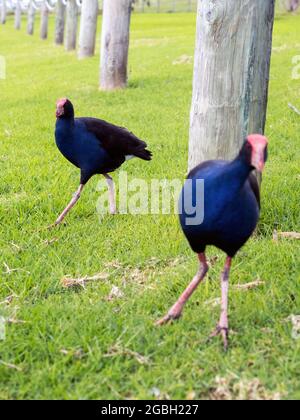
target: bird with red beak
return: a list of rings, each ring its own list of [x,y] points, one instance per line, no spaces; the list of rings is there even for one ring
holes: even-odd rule
[[[147,148],[147,143],[137,137],[130,131],[122,127],[117,126],[100,119],[88,117],[75,118],[75,113],[73,105],[70,100],[66,98],[61,98],[56,103],[56,114],[55,137],[57,146],[63,156],[80,170],[80,184],[72,199],[51,227],[56,226],[62,223],[66,216],[78,201],[87,182],[94,176],[99,174],[104,176],[107,182],[109,195],[110,213],[115,215],[117,212],[114,182],[110,174],[116,170],[128,160],[135,157],[147,161],[151,161],[152,157],[152,153]]]
[[[237,157],[232,161],[215,160],[204,162],[191,171],[183,188],[180,198],[180,220],[183,231],[193,251],[198,254],[199,270],[190,284],[165,316],[157,322],[158,326],[180,318],[185,305],[200,283],[204,280],[209,268],[205,252],[207,246],[213,245],[226,253],[227,257],[221,277],[221,313],[219,322],[210,339],[221,334],[223,338],[224,349],[227,350],[229,334],[228,308],[229,277],[233,257],[246,243],[256,228],[260,213],[260,192],[257,179],[253,171],[263,171],[267,157],[268,140],[264,135],[254,134],[247,137]],[[197,186],[198,180],[204,183],[203,195],[199,194]],[[201,213],[204,217],[196,221],[196,216],[190,213],[190,209],[194,210],[196,215]],[[199,207],[202,211],[198,211]]]

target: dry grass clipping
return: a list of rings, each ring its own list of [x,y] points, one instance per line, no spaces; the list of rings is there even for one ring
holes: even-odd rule
[[[300,338],[300,315],[295,315],[291,314],[286,320],[287,322],[291,322],[292,324],[292,338],[296,340],[299,340]]]
[[[254,281],[249,283],[243,284],[239,284],[234,286],[234,288],[238,290],[245,291],[253,289],[264,285],[265,283],[265,282],[259,279],[258,279]]]
[[[106,357],[113,357],[122,356],[134,358],[139,364],[144,365],[149,365],[150,361],[148,357],[144,356],[137,352],[131,350],[127,348],[124,348],[118,343],[113,346],[110,349],[108,353],[103,356]]]
[[[298,115],[300,116],[300,110],[293,105],[294,104],[288,103],[288,107]]]
[[[300,233],[296,232],[280,232],[274,231],[273,236],[273,240],[276,241],[277,241],[282,238],[283,239],[300,239]]]
[[[225,400],[229,401],[236,400],[259,400],[257,401],[266,400],[280,400],[281,396],[279,392],[272,392],[266,389],[262,384],[259,379],[255,378],[250,380],[235,378],[237,377],[230,376],[226,378],[217,376],[215,380],[216,384],[215,389],[211,392],[210,397],[211,400]]]
[[[10,305],[13,301],[16,296],[16,295],[13,294],[9,296],[4,299],[4,301],[0,302],[0,305]]]
[[[4,274],[9,275],[16,272],[23,272],[27,274],[30,274],[30,272],[23,269],[18,268],[14,269],[15,268],[10,268],[7,263],[4,262],[3,264],[5,268],[5,270]]]
[[[80,360],[86,357],[86,353],[82,350],[84,349],[79,348],[80,349],[62,349],[61,348],[60,353],[66,356],[69,356],[75,359],[79,359]]]
[[[21,368],[13,364],[5,362],[1,360],[0,359],[0,364],[9,369],[16,370],[19,372],[23,371],[22,370]]]
[[[80,278],[72,278],[69,276],[67,276],[61,279],[61,283],[64,288],[81,287],[85,288],[87,282],[101,281],[105,281],[109,278],[109,274],[107,273],[99,273],[93,276],[87,276]]]
[[[124,297],[124,294],[117,286],[113,285],[113,286],[110,293],[107,298],[108,301],[112,301],[116,299],[120,299]]]

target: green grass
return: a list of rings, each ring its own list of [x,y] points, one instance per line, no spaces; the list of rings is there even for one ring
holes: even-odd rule
[[[299,54],[299,16],[280,16],[275,24],[267,134],[270,138],[270,159],[264,176],[262,217],[258,232],[236,258],[231,279],[232,285],[262,279],[266,285],[247,292],[236,291],[232,286],[230,300],[230,320],[233,331],[230,350],[225,356],[219,339],[207,344],[206,338],[217,322],[220,309],[205,302],[220,296],[219,277],[223,262],[222,254],[212,248],[208,255],[220,257],[210,271],[209,278],[188,303],[183,317],[178,323],[160,330],[152,322],[165,313],[194,275],[198,263],[182,235],[176,216],[106,216],[100,224],[95,209],[98,194],[96,177],[89,183],[80,202],[70,215],[66,226],[50,232],[42,229],[54,221],[78,185],[79,173],[58,152],[53,139],[55,102],[58,97],[67,96],[73,100],[78,114],[96,116],[127,126],[141,137],[147,139],[154,154],[154,162],[131,161],[126,164],[129,178],[183,178],[186,173],[189,113],[191,97],[192,64],[172,65],[173,61],[184,54],[193,55],[194,46],[195,16],[191,14],[165,15],[133,15],[130,56],[130,85],[126,91],[111,93],[98,92],[98,57],[78,62],[76,57],[53,45],[53,41],[40,42],[37,34],[31,39],[25,33],[25,21],[21,32],[15,32],[11,18],[5,27],[0,27],[0,54],[7,59],[7,80],[0,80],[1,103],[0,116],[0,246],[1,303],[9,294],[15,296],[10,305],[0,304],[0,315],[27,322],[7,325],[7,338],[0,343],[0,399],[40,399],[155,398],[160,390],[160,397],[183,398],[193,394],[196,398],[211,398],[214,394],[217,375],[230,381],[230,390],[235,396],[240,386],[250,387],[253,379],[258,378],[265,389],[264,395],[280,392],[282,398],[300,398],[300,340],[293,340],[291,323],[284,320],[292,314],[300,314],[299,242],[295,240],[272,241],[272,231],[299,231],[299,166],[300,150],[299,117],[287,107],[289,101],[299,108],[300,80],[291,80],[292,56]],[[101,272],[109,272],[108,280],[88,284],[85,290],[64,290],[59,281],[66,275],[79,276],[92,275]],[[123,298],[107,301],[112,285],[119,287],[124,294]],[[140,364],[133,351],[147,358]],[[16,271],[6,274],[4,263]],[[58,239],[49,245],[44,241]]]

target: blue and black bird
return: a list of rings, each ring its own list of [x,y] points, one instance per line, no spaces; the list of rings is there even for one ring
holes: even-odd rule
[[[109,190],[110,210],[112,214],[116,214],[115,190],[113,181],[109,174],[117,169],[127,160],[136,157],[149,162],[152,158],[152,154],[147,148],[147,144],[125,128],[119,127],[102,120],[94,118],[75,118],[73,106],[69,99],[64,98],[57,101],[56,108],[56,122],[55,137],[57,146],[62,154],[67,159],[74,165],[80,169],[81,175],[79,188],[68,205],[56,221],[54,225],[59,225],[64,219],[68,212],[72,209],[79,199],[85,185],[91,177],[97,174],[101,174],[106,178]]]
[[[221,279],[222,299],[220,320],[216,329],[211,336],[222,335],[225,349],[227,349],[229,332],[228,317],[228,303],[229,275],[233,257],[248,240],[256,228],[260,213],[260,192],[258,182],[253,170],[263,171],[267,157],[268,139],[261,135],[255,134],[247,137],[239,154],[232,162],[217,160],[204,162],[191,171],[185,184],[180,199],[180,220],[183,231],[193,251],[198,254],[200,265],[198,272],[188,287],[165,317],[158,321],[157,325],[162,325],[170,321],[177,319],[181,316],[184,305],[198,286],[203,280],[208,271],[208,266],[205,251],[207,246],[212,245],[224,251],[227,255],[225,266]]]

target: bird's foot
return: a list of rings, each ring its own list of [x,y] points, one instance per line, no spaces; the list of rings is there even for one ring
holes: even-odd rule
[[[110,211],[110,215],[117,215],[118,213],[117,209],[115,208],[111,208]]]
[[[181,317],[182,313],[182,309],[177,309],[177,310],[172,308],[168,313],[168,314],[159,320],[155,322],[156,327],[157,326],[160,326],[165,325],[169,323],[179,319]]]
[[[158,326],[166,325],[166,324],[179,319],[181,316],[181,314],[174,316],[176,315],[167,314],[166,316],[155,322],[155,325]]]
[[[54,223],[52,224],[48,226],[47,225],[47,230],[51,230],[55,228],[55,227],[59,225],[56,223]]]
[[[227,327],[223,327],[219,325],[217,325],[216,329],[213,331],[209,337],[209,341],[214,338],[220,335],[222,335],[224,348],[224,349],[226,353],[228,349],[229,335],[229,328]]]
[[[57,227],[63,223],[64,225],[68,224],[64,221],[64,222],[61,220],[62,221],[58,220],[56,222],[52,224],[47,227],[48,230],[51,230]]]

